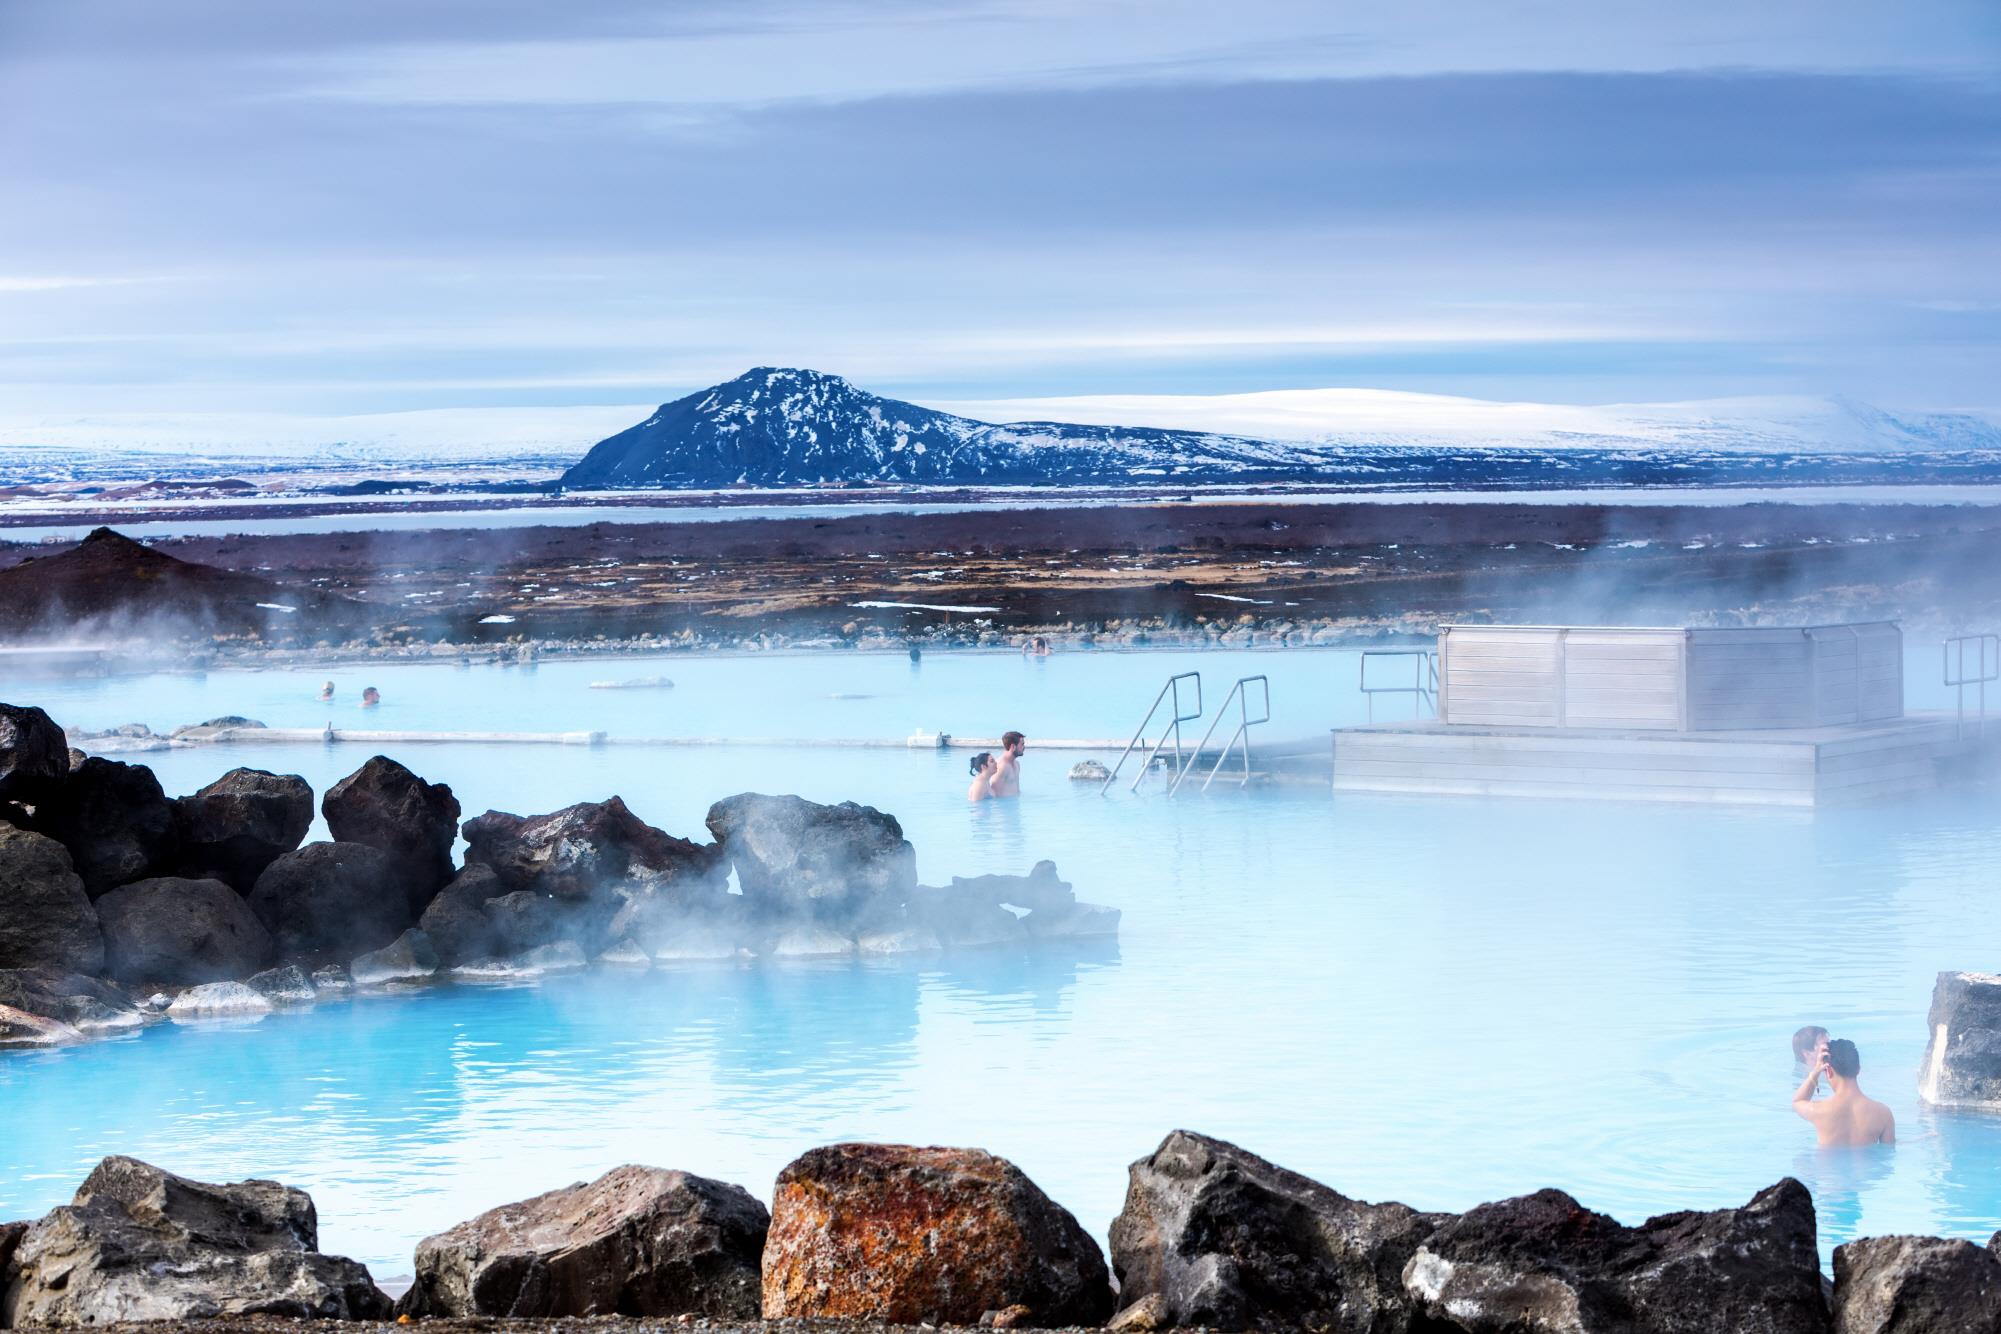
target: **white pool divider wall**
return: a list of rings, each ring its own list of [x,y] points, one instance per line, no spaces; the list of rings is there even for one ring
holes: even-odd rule
[[[1519,728],[1583,728],[1676,732],[1735,731],[1817,727],[1894,720],[1903,716],[1902,633],[1895,623],[1873,622],[1800,627],[1688,628],[1521,626],[1446,626],[1439,636],[1440,720],[1446,724]]]
[[[1437,718],[1336,729],[1333,738],[1334,791],[1735,803],[1808,807],[1932,789],[2001,759],[2001,729],[1962,728],[1950,716],[1904,713],[1901,635],[1894,623],[1872,623],[1732,629],[1564,626],[1450,626],[1439,635]]]

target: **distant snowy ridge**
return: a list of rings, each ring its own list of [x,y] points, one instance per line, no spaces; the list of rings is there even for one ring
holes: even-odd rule
[[[1849,399],[1782,396],[1591,406],[1497,401],[1383,390],[1331,388],[1218,395],[1114,395],[937,403],[939,410],[984,420],[1038,419],[1229,434],[1320,445],[1361,446],[1647,449],[1743,450],[1812,453],[1833,451],[1877,453],[2001,449],[2001,413],[1891,412]]]

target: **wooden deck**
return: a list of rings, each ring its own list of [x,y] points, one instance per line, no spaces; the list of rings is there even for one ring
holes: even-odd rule
[[[1941,761],[1953,772],[1990,765],[2001,753],[2001,722],[1989,725],[1983,738],[1969,724],[1962,736],[1950,716],[1920,714],[1879,721],[1785,729],[1691,732],[1450,724],[1432,721],[1369,725],[1335,730],[1333,741],[1333,787],[1337,791],[1751,804],[1805,807],[1929,790],[1939,785]]]

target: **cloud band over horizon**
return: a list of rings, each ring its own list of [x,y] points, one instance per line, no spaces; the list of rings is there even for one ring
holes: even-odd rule
[[[977,398],[1356,385],[1562,402],[1659,400],[1747,393],[1840,393],[1913,408],[1993,408],[2001,398],[2001,12],[1983,4],[1683,6],[1638,18],[1573,4],[1341,5],[1046,4],[674,6],[601,3],[571,14],[513,0],[305,9],[205,0],[164,8],[133,0],[0,3],[0,411],[380,411],[426,407],[662,400],[760,363],[815,365],[904,397]]]

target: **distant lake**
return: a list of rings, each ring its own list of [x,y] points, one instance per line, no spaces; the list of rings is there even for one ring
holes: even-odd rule
[[[365,510],[324,499],[220,502],[200,507],[184,501],[89,511],[94,517],[74,522],[51,522],[45,505],[13,515],[0,506],[0,542],[76,541],[101,522],[138,538],[253,536],[348,532],[705,522],[754,519],[833,518],[886,513],[919,514],[1001,509],[1066,509],[1138,504],[1285,505],[1310,504],[1504,504],[1716,507],[1748,504],[1982,506],[2001,505],[2001,484],[1921,484],[1905,485],[1474,490],[1347,490],[1255,492],[1192,489],[1172,497],[1137,498],[1128,493],[1096,495],[1066,489],[1044,496],[1012,489],[980,498],[804,500],[795,492],[775,492],[770,503],[717,504],[710,496],[690,492],[680,502],[493,505],[490,498],[468,499],[464,509]],[[298,514],[242,516],[243,510],[267,511],[296,505]],[[145,518],[156,511],[171,511],[173,517]],[[428,496],[418,503],[435,504],[442,498]]]

